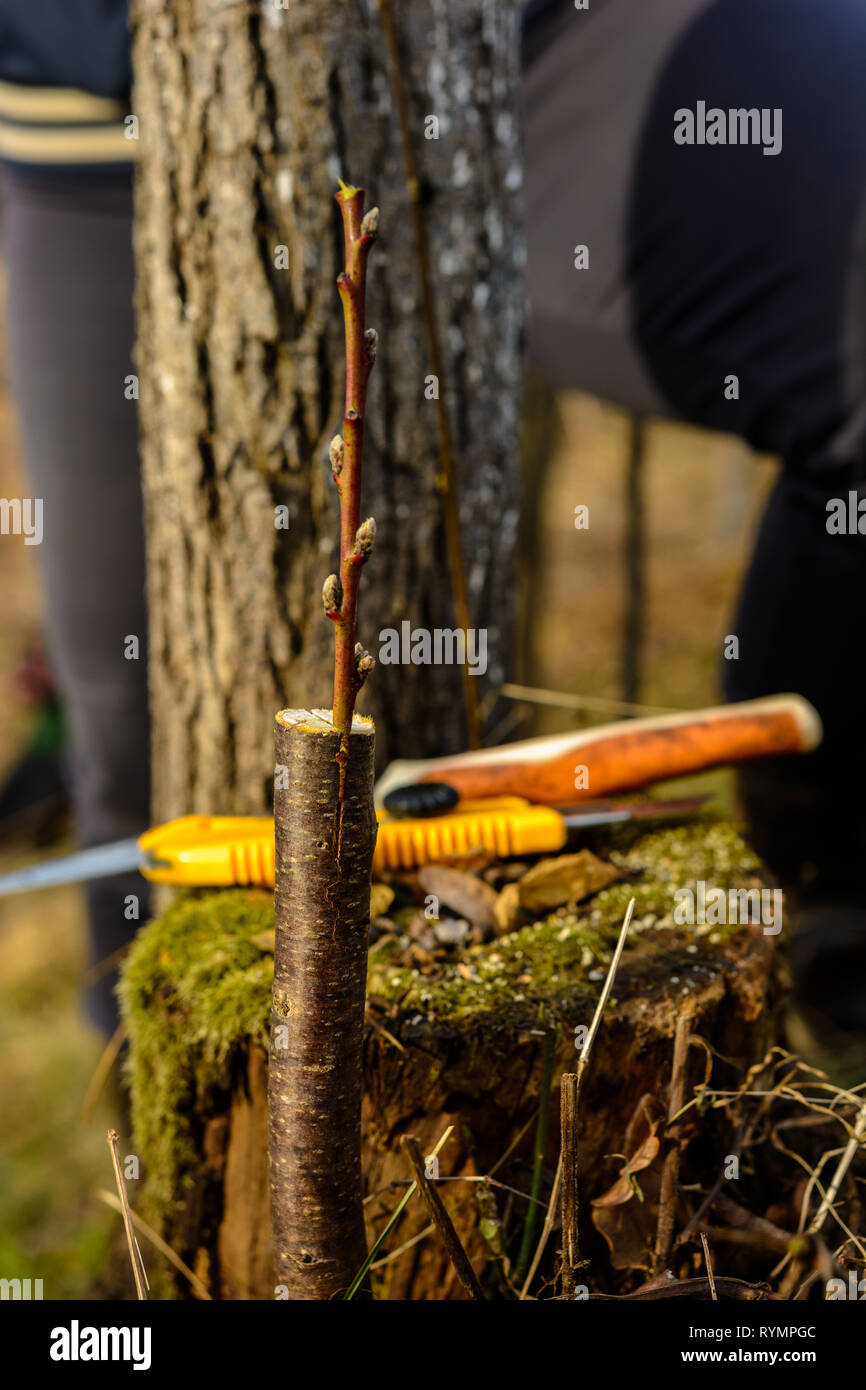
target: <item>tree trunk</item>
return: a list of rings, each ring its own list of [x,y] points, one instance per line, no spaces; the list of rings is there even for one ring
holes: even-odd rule
[[[319,601],[323,578],[335,569],[337,520],[326,447],[342,420],[342,323],[335,283],[343,255],[333,189],[337,177],[366,187],[387,231],[378,248],[367,318],[380,337],[368,402],[364,513],[375,515],[381,540],[376,563],[363,578],[360,640],[376,655],[385,627],[455,627],[445,550],[436,419],[399,124],[379,14],[372,0],[293,0],[287,8],[220,5],[213,0],[133,0],[135,112],[141,122],[136,231],[142,448],[148,547],[155,814],[159,820],[187,812],[261,813],[270,801],[272,717],[282,706],[330,706],[333,638]],[[517,0],[405,0],[393,12],[412,141],[418,166],[447,380],[441,382],[454,436],[463,549],[473,625],[488,631],[488,670],[481,689],[504,679],[513,617],[521,319]],[[466,737],[459,669],[380,665],[360,705],[376,718],[378,760],[454,750]]]

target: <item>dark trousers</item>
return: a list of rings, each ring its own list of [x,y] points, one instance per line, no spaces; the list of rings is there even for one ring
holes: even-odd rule
[[[6,324],[13,387],[29,489],[43,500],[44,536],[38,552],[50,657],[71,730],[77,829],[82,846],[136,835],[148,826],[149,796],[145,575],[135,400],[125,399],[125,378],[132,373],[133,316],[132,207],[131,176],[31,175],[6,172],[3,181],[4,256],[8,282]],[[88,885],[93,963],[104,962],[127,941],[136,928],[134,896],[142,919],[147,913],[146,883],[135,873]],[[115,972],[107,969],[87,992],[90,1019],[107,1032],[116,1027]],[[139,638],[139,659],[127,659],[128,637]]]
[[[866,838],[862,792],[866,767],[859,682],[859,634],[866,620],[866,535],[829,533],[827,503],[860,486],[866,460],[866,89],[861,70],[866,44],[866,0],[652,0],[595,0],[586,12],[553,0],[527,34],[524,87],[530,350],[537,365],[560,384],[586,389],[630,408],[739,434],[757,449],[780,455],[783,469],[763,522],[732,631],[739,636],[739,659],[723,662],[725,692],[735,700],[793,690],[813,700],[825,725],[825,746],[807,758],[756,765],[743,778],[758,847],[790,882],[820,878],[835,891],[856,892]],[[675,140],[677,112],[766,110],[769,124],[779,111],[780,148],[765,155],[762,144]],[[585,269],[573,265],[577,246],[586,246]]]

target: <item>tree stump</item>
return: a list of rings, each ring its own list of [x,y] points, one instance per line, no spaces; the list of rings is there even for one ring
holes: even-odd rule
[[[629,897],[638,899],[631,933],[589,1067],[580,1110],[581,1216],[594,1257],[605,1260],[605,1249],[588,1224],[589,1200],[609,1187],[617,1171],[605,1157],[622,1152],[629,1121],[647,1094],[666,1106],[677,1017],[686,1006],[694,1012],[694,1029],[714,1050],[714,1084],[729,1086],[764,1053],[775,1031],[774,939],[758,926],[678,926],[673,920],[675,889],[700,881],[726,889],[755,887],[767,882],[751,852],[730,826],[707,820],[645,834],[624,828],[597,838],[598,848],[627,875],[576,909],[564,909],[485,944],[451,952],[435,979],[396,961],[393,940],[371,946],[365,1043],[364,1166],[368,1236],[372,1242],[397,1206],[410,1175],[398,1140],[411,1131],[429,1155],[448,1124],[454,1129],[438,1157],[440,1177],[463,1179],[491,1173],[508,1188],[528,1192],[545,1038],[557,1029],[544,1198],[559,1153],[558,1076],[575,1065],[575,1029],[589,1024]],[[270,1252],[267,1180],[267,1034],[272,974],[273,904],[264,893],[230,891],[184,898],[140,932],[125,968],[122,993],[128,1026],[135,1139],[145,1181],[142,1211],[218,1298],[274,1298],[276,1285]],[[403,1251],[374,1269],[375,1294],[386,1299],[452,1299],[463,1294],[436,1236],[421,1236],[429,1221],[417,1196],[409,1202],[383,1253]],[[455,1180],[439,1189],[481,1280],[495,1275],[497,1222],[511,1204],[512,1226],[522,1224],[526,1201],[502,1188]],[[709,1116],[703,1140],[721,1160],[731,1145],[724,1112]],[[173,1294],[186,1297],[188,1286],[172,1273]],[[545,1267],[553,1272],[554,1233]]]

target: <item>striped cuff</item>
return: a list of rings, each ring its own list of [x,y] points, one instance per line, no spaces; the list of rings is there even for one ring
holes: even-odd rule
[[[114,165],[131,163],[135,157],[138,140],[128,137],[124,120],[130,112],[123,102],[70,88],[26,86],[0,81],[0,159],[29,165]]]

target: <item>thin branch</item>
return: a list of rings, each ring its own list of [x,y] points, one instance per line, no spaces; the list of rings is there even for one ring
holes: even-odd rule
[[[682,1132],[682,1113],[685,1107],[685,1091],[689,1042],[694,1010],[688,1009],[677,1021],[675,1036],[668,1124],[672,1127],[670,1145],[664,1161],[659,1200],[659,1210],[654,1262],[655,1273],[660,1272],[667,1264],[673,1239],[678,1195],[678,1182]]]
[[[579,1099],[582,1081],[601,1022],[626,941],[636,901],[633,897],[628,904],[620,934],[596,1008],[589,1032],[576,1068],[576,1105]],[[554,1225],[562,1178],[563,1162],[561,1151],[559,1158],[543,1228],[533,1259],[519,1295],[520,1301],[525,1300]]]
[[[564,1073],[561,1079],[560,1106],[562,1189],[561,1209],[562,1225],[562,1295],[570,1300],[574,1297],[576,1282],[575,1275],[579,1260],[579,1250],[577,1220],[578,1216],[578,1181],[577,1106],[578,1081],[576,1073]]]
[[[409,1160],[415,1175],[416,1184],[430,1216],[441,1238],[452,1264],[468,1298],[483,1302],[484,1294],[474,1270],[444,1204],[426,1174],[424,1158],[417,1140],[412,1135],[402,1135],[401,1145]]]
[[[117,1148],[119,1136],[115,1130],[108,1130],[107,1138],[112,1160],[123,1220],[138,1299],[144,1302],[147,1298],[147,1279],[141,1254],[134,1231],[133,1220]]]
[[[615,977],[625,945],[636,901],[633,897],[628,904],[618,940],[596,1008],[587,1039],[579,1057],[576,1072],[579,1086],[590,1059],[590,1054],[600,1027],[605,1008],[611,993]]]
[[[705,1233],[701,1231],[700,1236],[702,1244],[705,1264],[707,1272],[707,1276],[710,1288],[712,1301],[718,1301],[718,1298],[707,1237]]]
[[[531,1256],[536,1226],[537,1206],[542,1188],[548,1136],[552,1078],[557,1030],[549,1029],[546,1034],[543,1048],[538,1111],[531,1190],[532,1201],[527,1209],[520,1249],[514,1275],[515,1285],[522,1280]]]
[[[866,1140],[866,1102],[858,1112],[853,1134],[842,1155],[818,1210],[809,1227],[810,1233],[817,1233],[822,1227],[833,1206],[840,1187],[855,1156]]]
[[[104,1049],[88,1086],[81,1108],[82,1118],[86,1120],[90,1118],[126,1037],[126,1023],[121,1021]]]
[[[413,1180],[370,1250],[347,1291],[343,1296],[344,1301],[352,1300],[372,1266],[375,1258],[391,1231],[396,1225],[399,1218],[417,1187],[417,1183]],[[436,1156],[447,1141],[453,1131],[454,1125],[449,1125],[443,1132],[432,1151],[431,1156]]]
[[[518,702],[551,706],[557,708],[592,711],[601,713],[650,715],[680,713],[684,711],[670,707],[662,707],[634,702],[583,696],[570,693],[508,682],[499,687],[499,695]]]
[[[140,1232],[188,1281],[200,1299],[204,1301],[212,1301],[212,1296],[203,1282],[150,1225],[136,1213],[130,1209],[131,1218],[136,1230]],[[119,1213],[123,1214],[123,1205],[116,1195],[104,1189],[97,1189],[95,1195],[104,1203]]]

